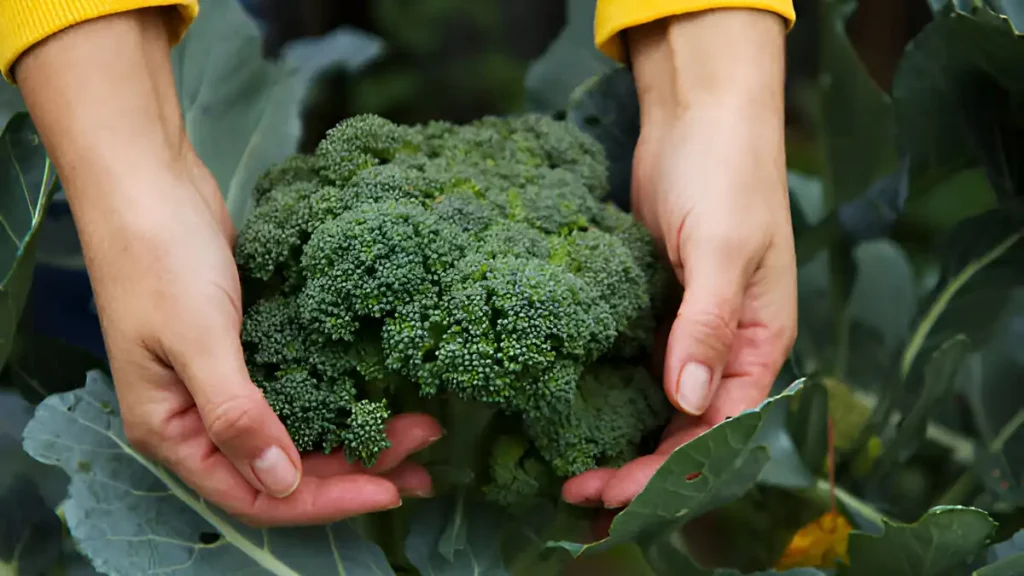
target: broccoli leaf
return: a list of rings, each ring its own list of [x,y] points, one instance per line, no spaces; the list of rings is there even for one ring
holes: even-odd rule
[[[1024,222],[1018,214],[1009,210],[997,209],[963,221],[951,231],[942,250],[942,276],[940,284],[920,318],[901,359],[901,376],[907,377],[919,357],[951,336],[960,333],[965,334],[976,345],[985,345],[998,317],[1006,307],[1008,296],[1024,277],[1024,244],[1020,241],[1024,234]]]
[[[676,576],[825,576],[825,572],[812,568],[797,568],[779,572],[774,570],[760,571],[750,573],[728,568],[706,568],[699,566],[673,539],[665,538],[648,548],[646,555],[648,563],[653,567],[656,574],[672,574]]]
[[[257,24],[244,10],[237,0],[222,1],[201,0],[202,17],[196,20],[183,40],[172,52],[172,63],[187,134],[198,155],[216,179],[237,227],[252,208],[251,192],[259,175],[275,163],[283,160],[297,150],[301,133],[301,110],[310,76],[294,67],[263,59],[262,38]]]
[[[830,0],[821,3],[824,13],[821,34],[821,67],[828,79],[822,81],[820,98],[822,125],[827,132],[824,137],[827,172],[825,179],[828,198],[837,205],[856,199],[868,191],[876,180],[896,168],[898,161],[893,140],[894,108],[889,96],[875,83],[846,33],[847,21],[857,7],[857,2],[849,0]]]
[[[767,400],[757,409],[747,411],[719,424],[675,450],[657,471],[640,494],[612,522],[608,537],[595,543],[587,544],[559,541],[550,544],[564,548],[575,556],[592,551],[601,551],[623,542],[648,540],[703,514],[740,498],[753,487],[772,457],[763,437],[772,410],[787,410],[791,399],[802,389],[803,379],[793,384],[782,393]]]
[[[961,334],[951,338],[937,349],[932,355],[924,371],[923,385],[908,413],[901,420],[893,438],[889,441],[873,470],[873,474],[880,475],[889,470],[889,467],[905,461],[916,452],[925,435],[928,423],[943,400],[948,398],[954,386],[957,374],[970,350],[971,342]]]
[[[622,209],[629,211],[633,155],[640,131],[639,104],[632,72],[622,66],[599,76],[592,78],[577,88],[570,97],[566,113],[567,120],[595,138],[603,147],[609,163],[609,199]]]
[[[508,519],[506,515],[489,505],[481,503],[468,503],[458,496],[431,499],[421,503],[411,521],[411,527],[405,543],[405,552],[410,561],[421,573],[438,576],[472,574],[483,576],[504,576],[508,574],[501,552],[503,530]],[[464,533],[466,538],[454,546],[445,543],[448,532]],[[450,526],[457,524],[463,527],[453,531]]]
[[[883,534],[877,536],[857,532],[851,533],[849,540],[850,565],[840,570],[841,576],[875,576],[881,574],[888,576],[941,576],[963,568],[986,544],[995,527],[995,522],[983,511],[975,508],[950,506],[933,508],[914,524],[895,524],[886,521]]]
[[[1008,19],[1016,35],[1024,35],[1024,5],[1015,0],[987,0],[987,5],[1002,17]]]
[[[62,523],[55,510],[66,491],[67,477],[57,469],[36,462],[25,454],[21,446],[21,433],[32,414],[32,406],[13,391],[0,389],[0,494],[0,574],[15,576],[43,574],[61,564],[63,552]]]
[[[4,227],[0,235],[0,299],[4,303],[0,307],[0,366],[5,364],[11,352],[18,324],[31,284],[37,234],[57,180],[56,172],[51,164],[37,132],[27,113],[19,112],[11,117],[0,135],[3,141],[0,150],[0,226]]]
[[[806,381],[798,402],[796,411],[787,422],[790,435],[807,470],[821,471],[827,462],[828,447],[829,398],[827,389],[820,379],[814,378]]]
[[[376,35],[351,26],[341,26],[321,36],[299,38],[289,41],[282,48],[280,57],[298,70],[300,81],[310,83],[314,82],[324,75],[337,70],[348,72],[355,72],[375,62],[384,54],[385,48],[383,40]]]
[[[974,572],[972,576],[1014,576],[1024,573],[1024,530],[1018,530],[1010,539],[995,544],[989,547],[987,555],[987,565]]]
[[[915,190],[929,190],[936,184],[968,166],[983,165],[993,186],[1001,197],[1020,196],[1024,186],[1019,159],[1024,145],[1024,125],[1021,121],[1020,102],[1024,92],[1024,71],[1019,64],[1024,55],[1024,46],[1018,39],[1010,23],[985,6],[967,7],[959,6],[953,14],[940,14],[917,35],[902,56],[894,78],[892,93],[897,115],[897,129],[900,148],[911,156],[911,177]]]
[[[24,432],[24,448],[31,456],[44,463],[60,466],[71,476],[69,495],[63,507],[69,530],[82,551],[100,572],[115,575],[134,575],[155,571],[206,574],[238,573],[260,569],[265,573],[279,575],[319,574],[327,572],[345,574],[394,574],[383,553],[376,545],[363,539],[347,521],[327,526],[262,530],[249,528],[208,504],[168,471],[143,457],[127,444],[111,380],[96,370],[88,375],[84,389],[53,395],[40,404]]]
[[[544,112],[560,111],[565,109],[574,90],[588,79],[615,68],[618,64],[596,49],[593,40],[593,28],[596,0],[566,0],[566,25],[542,55],[530,65],[525,78],[525,85],[528,108],[535,111]]]

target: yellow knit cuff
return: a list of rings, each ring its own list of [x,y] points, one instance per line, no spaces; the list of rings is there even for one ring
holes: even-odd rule
[[[620,62],[625,60],[625,50],[620,38],[620,33],[627,29],[668,17],[719,8],[741,8],[758,9],[774,12],[786,19],[790,28],[795,24],[796,17],[792,0],[597,0],[594,26],[595,46],[608,56]]]
[[[197,17],[199,9],[198,0],[0,0],[0,71],[5,79],[13,83],[10,71],[18,57],[36,43],[60,31],[90,19],[143,8],[165,6],[177,6],[182,16],[172,38],[174,44],[180,42],[190,24]]]

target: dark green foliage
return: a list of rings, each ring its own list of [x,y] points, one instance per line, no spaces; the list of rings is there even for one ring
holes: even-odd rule
[[[484,462],[467,466],[491,477],[479,483],[493,500],[507,504],[543,492],[552,476],[567,477],[604,464],[620,463],[637,454],[643,438],[665,424],[669,409],[659,383],[638,367],[648,360],[653,324],[671,276],[662,269],[649,234],[628,215],[601,200],[607,193],[607,165],[600,145],[572,125],[536,114],[512,118],[487,118],[462,126],[441,122],[405,127],[372,115],[349,118],[330,131],[311,156],[295,156],[262,176],[256,208],[239,233],[236,252],[247,302],[242,335],[250,370],[302,450],[344,448],[348,456],[370,465],[388,444],[382,428],[390,412],[431,410],[427,398],[447,395],[475,402],[500,416],[480,426],[463,426],[473,438],[453,441],[455,446],[480,446]]]

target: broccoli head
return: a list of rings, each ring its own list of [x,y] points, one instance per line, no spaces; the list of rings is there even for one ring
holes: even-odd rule
[[[370,464],[387,445],[383,423],[392,411],[437,411],[445,397],[468,401],[499,415],[471,432],[484,456],[479,472],[487,477],[487,494],[507,504],[548,484],[547,475],[566,477],[603,464],[621,462],[637,452],[644,437],[664,426],[669,409],[660,386],[644,370],[662,294],[669,279],[646,231],[627,214],[602,200],[607,192],[607,164],[600,145],[570,124],[539,115],[482,119],[464,126],[438,122],[408,127],[367,115],[347,119],[328,132],[313,154],[295,156],[268,171],[255,186],[256,207],[239,231],[235,253],[246,297],[242,337],[250,372],[302,451],[342,449],[351,458]]]

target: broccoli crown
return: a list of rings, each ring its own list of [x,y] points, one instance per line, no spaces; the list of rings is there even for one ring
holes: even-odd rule
[[[539,115],[482,119],[464,126],[440,122],[406,127],[369,114],[347,119],[328,132],[313,154],[295,156],[265,173],[255,189],[256,207],[238,233],[236,255],[246,300],[242,337],[251,374],[302,450],[344,448],[349,457],[371,462],[388,444],[382,428],[390,409],[422,409],[417,403],[440,394],[485,403],[520,419],[522,435],[530,441],[519,450],[498,449],[490,461],[497,500],[531,490],[523,475],[537,476],[541,463],[563,477],[630,456],[644,435],[663,426],[668,408],[659,385],[636,366],[645,361],[657,305],[667,279],[648,233],[627,214],[602,200],[607,191],[607,165],[600,145],[570,124]]]

